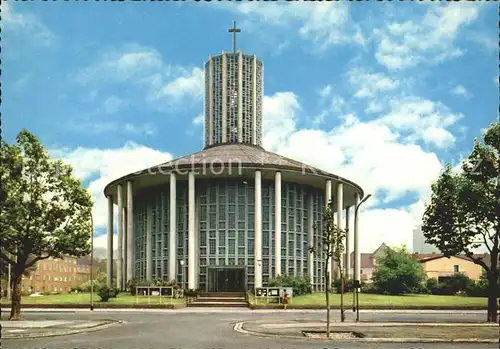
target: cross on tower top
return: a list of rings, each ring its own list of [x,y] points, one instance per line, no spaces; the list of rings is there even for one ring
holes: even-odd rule
[[[241,32],[241,29],[236,28],[236,23],[234,20],[233,24],[233,28],[228,29],[228,33],[229,32],[233,34],[233,53],[236,54],[236,33]]]

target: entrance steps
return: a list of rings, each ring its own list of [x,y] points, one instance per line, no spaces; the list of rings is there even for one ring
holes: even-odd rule
[[[189,307],[248,307],[248,303],[245,296],[245,292],[208,292],[204,293],[200,293],[200,297],[186,305]]]

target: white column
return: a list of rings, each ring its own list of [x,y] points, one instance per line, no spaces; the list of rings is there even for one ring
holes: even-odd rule
[[[125,200],[124,198],[124,206],[122,210],[123,213],[122,218],[123,216],[123,223],[122,248],[122,287],[125,291],[126,290],[127,270],[127,210]],[[124,192],[126,191],[125,189]]]
[[[281,274],[281,219],[282,221],[281,214],[281,172],[276,172],[275,177],[275,273],[274,278]]]
[[[127,185],[127,278],[126,280],[127,282],[133,278],[134,270],[134,252],[133,254],[134,246],[134,239],[133,214],[133,191],[132,182],[128,180]]]
[[[228,118],[227,103],[227,56],[225,52],[223,52],[222,59],[222,116],[221,124],[222,130],[222,138],[221,142],[223,143],[227,142],[227,122]]]
[[[355,205],[354,228],[354,279],[356,280],[360,280],[360,263],[359,242],[359,238],[358,234],[359,228],[359,210],[356,210],[360,202],[360,197],[359,193],[355,193]]]
[[[170,207],[170,215],[169,226],[170,230],[169,239],[169,271],[168,276],[170,281],[176,280],[177,261],[177,257],[176,253],[177,249],[177,233],[176,210],[176,175],[173,171],[170,175],[170,197],[169,201]]]
[[[262,211],[261,188],[261,171],[256,169],[255,174],[255,217],[254,215],[255,223],[255,229],[254,227],[255,235],[255,240],[254,249],[255,253],[254,264],[254,277],[255,287],[262,287]]]
[[[238,119],[237,126],[238,138],[237,138],[240,143],[243,141],[242,113],[243,109],[242,103],[243,99],[243,78],[242,80],[243,72],[242,73],[243,69],[242,70],[243,64],[243,56],[241,50],[238,54],[238,95],[237,93],[238,99],[237,103],[238,107]]]
[[[327,180],[326,182],[325,195],[325,210],[330,204],[332,193],[332,184],[331,180]],[[330,258],[326,267],[329,272],[330,270],[329,279],[325,281],[327,285],[327,289],[331,289],[332,279],[332,268],[333,262],[332,264],[332,259]]]
[[[336,207],[337,219],[337,224],[338,228],[342,229],[344,227],[343,218],[343,184],[339,182],[337,185],[337,203]],[[339,270],[344,267],[343,266],[343,256],[342,254],[340,262],[337,269],[335,271],[336,274],[339,274]]]
[[[350,243],[349,229],[350,211],[350,207],[346,207],[345,214],[345,230],[346,234],[345,247],[345,258],[346,262],[345,267],[345,272],[346,278],[347,280],[351,279],[352,272],[351,271],[351,267],[350,252],[351,248]]]
[[[114,208],[112,195],[107,197],[108,203],[107,238],[107,248],[108,246],[107,253],[107,285],[110,289],[112,287],[113,275],[113,221],[114,215],[113,208]]]
[[[152,281],[152,247],[153,249],[152,242],[152,207],[151,205],[147,205],[147,214],[146,237],[146,280],[150,281],[151,279]]]
[[[189,172],[188,179],[188,288],[193,289],[195,288],[195,226],[195,179],[194,172]]]
[[[123,291],[123,237],[124,233],[123,216],[124,207],[123,196],[123,187],[120,183],[117,187],[117,192],[118,214],[118,232],[117,266],[117,288]]]
[[[208,105],[205,107],[208,108],[208,113],[209,123],[208,128],[204,131],[209,133],[208,139],[208,143],[205,145],[212,145],[214,142],[214,127],[213,123],[214,119],[213,110],[213,94],[214,90],[213,69],[213,60],[212,56],[209,56],[209,70],[208,74],[209,84],[209,91],[208,89],[209,98]],[[171,279],[170,274],[169,277]]]
[[[314,232],[314,226],[313,203],[314,197],[312,193],[309,193],[308,212],[308,248],[314,247],[314,238],[313,240]],[[310,280],[311,285],[314,285],[314,251],[309,250],[308,255],[308,272]]]
[[[252,139],[251,143],[255,145],[257,145],[257,66],[256,55],[253,55],[252,66],[252,92],[253,90],[252,97],[252,122],[251,126],[252,132]]]

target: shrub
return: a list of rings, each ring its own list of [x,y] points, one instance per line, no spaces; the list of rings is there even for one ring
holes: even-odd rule
[[[312,293],[312,288],[310,283],[310,279],[308,277],[292,276],[278,276],[277,278],[268,280],[268,287],[291,287],[293,290],[293,295],[296,296]]]
[[[440,282],[442,282],[449,293],[453,294],[457,294],[455,293],[463,292],[470,286],[471,282],[471,281],[465,274],[461,273],[456,273],[452,276],[441,278]]]
[[[109,294],[110,298],[116,298],[119,293],[119,289],[115,287],[111,287],[109,290]]]
[[[110,288],[108,288],[108,287],[104,285],[98,288],[98,295],[100,298],[101,302],[106,302],[109,300],[110,296]]]
[[[131,295],[134,296],[136,295],[136,286],[138,286],[138,281],[136,278],[132,278],[127,282],[126,287],[130,292]]]
[[[184,296],[187,297],[198,297],[199,295],[199,291],[198,291],[194,289],[187,289],[185,290],[184,291]]]
[[[362,283],[361,291],[362,293],[371,294],[382,294],[385,292],[383,292],[377,288],[375,284],[371,283],[366,283],[365,282],[364,287]]]
[[[81,292],[91,292],[91,287],[92,283],[90,279],[79,286]],[[102,282],[102,283],[98,280],[94,280],[93,283],[94,291],[98,289],[101,285],[106,284],[106,282]]]
[[[354,284],[355,280],[349,279],[348,280],[344,280],[344,293],[351,292],[355,291],[354,290]],[[333,280],[333,284],[334,292],[341,294],[341,283],[340,279]],[[362,290],[365,286],[365,282],[361,280],[360,286]]]
[[[79,286],[74,286],[70,288],[70,292],[73,293],[80,293],[82,292],[82,288]]]

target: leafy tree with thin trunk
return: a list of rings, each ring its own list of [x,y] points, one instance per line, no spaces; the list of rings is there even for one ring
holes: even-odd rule
[[[79,180],[74,177],[72,168],[59,160],[52,160],[39,141],[33,134],[23,129],[16,138],[16,144],[10,145],[2,141],[0,153],[0,178],[2,187],[0,191],[0,259],[12,266],[12,298],[10,320],[19,320],[21,305],[21,286],[23,273],[36,265],[38,261],[49,258],[63,258],[66,254],[78,257],[86,255],[90,252],[91,220],[92,199]]]
[[[377,258],[372,279],[374,286],[378,289],[392,295],[399,295],[412,293],[419,289],[421,289],[425,279],[425,273],[421,264],[413,258],[404,246],[400,248],[393,248],[387,249],[384,256]]]
[[[330,292],[331,286],[328,281],[330,272],[327,267],[330,260],[335,261],[340,264],[344,250],[345,231],[341,229],[336,225],[334,223],[333,213],[331,209],[331,202],[325,210],[323,217],[323,227],[321,244],[317,250],[313,245],[309,250],[314,253],[319,253],[323,256],[325,264],[325,280],[326,284],[325,291],[325,297],[327,312],[327,337],[330,338]],[[342,308],[341,311],[341,321],[344,321],[344,313]],[[342,278],[342,268],[340,272]]]
[[[488,311],[487,320],[491,322],[497,322],[497,294],[499,271],[500,215],[500,123],[496,122],[487,129],[483,136],[484,142],[480,143],[476,138],[472,151],[458,173],[454,173],[449,163],[440,177],[432,186],[432,193],[431,200],[425,210],[422,229],[427,242],[439,248],[444,255],[449,256],[464,254],[484,269],[488,280]],[[482,255],[474,254],[474,250],[484,246],[488,250],[490,257],[485,259]]]

